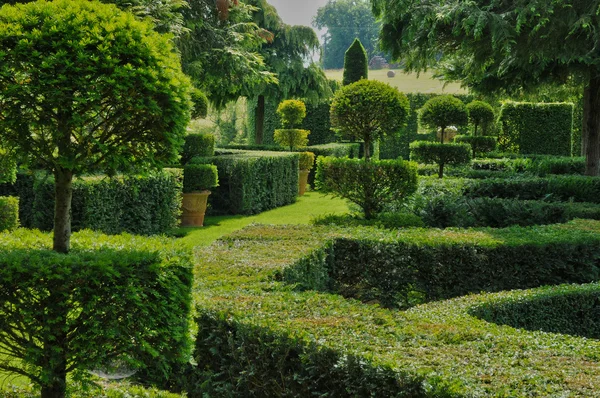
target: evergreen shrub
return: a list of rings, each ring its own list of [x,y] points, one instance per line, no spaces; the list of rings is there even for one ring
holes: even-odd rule
[[[491,151],[495,150],[497,143],[497,138],[489,136],[476,136],[458,135],[453,139],[457,143],[465,143],[470,145],[472,149],[472,157],[474,158],[478,155],[484,154]]]
[[[0,232],[8,230],[9,231],[16,229],[19,225],[19,199],[15,197],[6,197],[0,196]]]
[[[186,193],[197,192],[211,189],[212,188],[218,186],[218,172],[216,166],[208,164],[189,164],[183,167],[183,192]]]
[[[523,103],[507,102],[502,105],[499,120],[502,127],[498,140],[499,148],[504,151],[510,151],[525,154],[544,154],[570,156],[573,127],[573,119],[574,105],[570,103]]]
[[[298,154],[285,152],[269,152],[229,150],[228,154],[205,158],[195,158],[190,162],[196,164],[211,163],[218,167],[219,186],[211,193],[211,212],[218,214],[254,214],[296,202],[298,190]]]
[[[349,85],[362,79],[368,79],[368,60],[366,51],[359,39],[357,37],[347,50],[344,59],[344,69],[342,82],[343,86]]]
[[[0,234],[0,300],[3,304],[0,309],[0,350],[4,353],[10,352],[14,360],[11,364],[27,372],[35,384],[47,380],[59,360],[64,360],[67,371],[86,372],[91,369],[110,369],[110,364],[117,361],[133,369],[141,368],[164,376],[188,361],[191,350],[189,331],[191,299],[192,271],[191,255],[177,249],[172,241],[162,238],[146,238],[123,235],[110,237],[88,231],[73,234],[72,249],[68,256],[52,251],[52,235],[24,229],[19,229],[13,232]]]
[[[468,113],[469,120],[473,125],[474,128],[473,132],[473,136],[478,136],[478,128],[481,127],[483,128],[482,135],[485,135],[486,131],[485,131],[489,124],[493,122],[495,116],[493,109],[491,105],[485,102],[481,101],[473,101],[466,105],[466,109]]]
[[[471,159],[471,146],[467,144],[447,144],[425,141],[416,141],[410,144],[411,156],[411,160],[421,163],[438,165],[438,174],[439,178],[443,178],[445,165],[459,165],[468,164]]]
[[[361,207],[366,219],[370,219],[383,210],[386,204],[404,200],[417,190],[417,177],[416,164],[402,160],[368,161],[356,159],[325,157],[319,157],[317,161],[316,186],[317,190],[347,199]]]
[[[422,125],[432,129],[441,129],[441,134],[440,143],[444,142],[445,129],[451,126],[457,127],[466,125],[468,122],[468,114],[465,104],[459,99],[451,95],[439,95],[428,100],[419,111],[419,121]]]
[[[189,134],[185,136],[185,141],[181,156],[181,163],[184,165],[192,159],[197,156],[207,157],[214,156],[215,146],[215,136],[211,134]]]
[[[207,118],[209,101],[205,94],[200,90],[195,88],[191,90],[191,99],[193,105],[191,115],[193,119],[202,119]]]
[[[299,169],[302,170],[310,170],[313,168],[315,161],[315,154],[311,152],[300,152],[299,155]]]

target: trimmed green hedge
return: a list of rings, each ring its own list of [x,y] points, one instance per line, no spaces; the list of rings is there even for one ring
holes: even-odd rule
[[[525,103],[505,102],[502,106],[499,118],[502,128],[498,140],[499,148],[503,150],[526,154],[546,154],[570,156],[572,143],[574,105],[570,103]]]
[[[310,146],[315,145],[319,145],[331,143],[336,141],[335,131],[331,130],[330,115],[330,109],[331,101],[327,100],[317,104],[307,104],[306,107],[307,112],[306,117],[303,121],[301,128],[311,132],[308,138]]]
[[[19,226],[19,199],[15,197],[6,197],[0,196],[0,232],[8,230],[9,231],[13,230]]]
[[[147,176],[128,176],[109,178],[104,176],[76,178],[73,183],[72,220],[73,230],[90,229],[112,234],[126,232],[144,235],[161,234],[177,226],[181,202],[182,182],[181,169],[167,169],[163,171],[152,173]],[[48,231],[53,228],[54,210],[54,185],[53,178],[42,173],[35,174],[20,174],[15,184],[3,186],[0,190],[19,197],[20,205],[19,218],[23,227]]]
[[[139,367],[159,379],[188,361],[191,347],[189,332],[192,277],[191,255],[176,248],[174,241],[163,238],[146,238],[127,235],[107,236],[87,231],[73,234],[71,252],[67,255],[52,251],[52,235],[33,230],[19,229],[13,232],[0,234],[0,320],[0,351],[22,361],[13,363],[17,367],[27,367],[30,376],[45,379],[50,377],[49,364],[56,364],[63,353],[71,370],[85,371],[99,367],[111,360],[120,359],[134,368]]]
[[[542,176],[550,174],[576,174],[583,175],[585,171],[585,158],[581,157],[567,157],[538,155],[513,159],[509,158],[479,159],[472,160],[472,168],[475,170],[487,170],[508,171],[520,173],[525,172]]]
[[[471,309],[470,314],[486,321],[532,331],[540,331],[565,334],[595,339],[600,339],[600,284],[596,283],[585,285],[564,285],[553,287],[549,287],[523,292],[511,292],[500,295],[493,300],[481,304]]]
[[[470,145],[472,149],[474,158],[479,154],[484,154],[492,151],[496,148],[497,142],[497,138],[489,136],[478,136],[462,135],[458,135],[453,139],[457,143],[465,143]]]
[[[520,331],[480,320],[469,315],[469,309],[495,298],[497,294],[475,295],[419,306],[400,312],[362,303],[325,292],[331,285],[329,273],[340,252],[335,245],[336,239],[351,239],[355,232],[302,226],[273,227],[255,226],[230,236],[197,254],[206,261],[197,270],[194,293],[197,305],[198,332],[194,357],[198,364],[189,375],[188,397],[217,396],[328,396],[434,397],[567,396],[580,398],[594,396],[600,388],[600,343],[593,340]],[[485,263],[485,256],[477,257],[477,250],[514,253],[521,249],[519,263],[532,284],[540,283],[554,273],[554,280],[558,281],[570,276],[594,277],[600,223],[578,221],[566,225],[538,228],[515,228],[494,234],[493,230],[467,231],[409,231],[405,233],[385,233],[366,228],[358,233],[358,241],[381,247],[397,245],[405,239],[413,242],[414,254],[470,249],[469,257],[482,265],[477,271],[492,275],[491,284],[509,283],[512,266],[508,261],[496,269]],[[449,267],[461,267],[458,257],[438,257]],[[544,246],[557,252],[547,263],[535,261],[551,256],[542,254]],[[432,280],[448,285],[444,278],[447,272],[441,263],[442,276],[431,273]],[[359,262],[345,255],[341,262],[354,261],[354,269],[359,268]],[[293,290],[282,279],[295,282]],[[380,252],[369,261],[383,257]],[[469,274],[470,280],[483,278]],[[496,273],[504,278],[496,283]],[[558,250],[562,246],[570,249],[566,252]]]
[[[217,166],[219,185],[216,189],[212,190],[210,211],[214,214],[253,214],[289,204],[294,203],[298,194],[298,167],[299,157],[298,153],[282,152],[269,152],[229,150],[220,155],[208,158],[198,158],[192,159],[191,163],[211,163]]]
[[[181,164],[185,165],[188,162],[193,158],[197,156],[202,156],[207,157],[214,156],[215,148],[215,136],[211,134],[189,134],[185,136],[185,140],[181,156]]]
[[[183,192],[185,193],[198,192],[211,189],[218,186],[218,171],[216,166],[207,164],[189,164],[183,167]]]
[[[468,164],[471,160],[471,146],[468,144],[453,144],[449,143],[445,144],[427,141],[416,141],[410,144],[410,156],[411,160],[421,163],[438,165],[438,177],[443,179],[444,167],[447,165],[463,165]]]
[[[483,197],[516,198],[527,200],[573,201],[578,202],[600,203],[600,178],[583,176],[553,176],[543,178],[533,177],[521,177],[508,179],[500,178],[494,178],[471,180],[466,183],[464,189],[464,195],[471,197]]]

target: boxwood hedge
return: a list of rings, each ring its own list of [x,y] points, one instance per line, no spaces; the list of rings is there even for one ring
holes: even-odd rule
[[[479,249],[492,251],[505,260],[501,267],[488,266],[483,254],[480,259],[481,270],[508,283],[511,271],[518,270],[533,286],[553,274],[553,282],[561,282],[573,275],[596,278],[600,223],[577,221],[564,225],[539,228],[516,228],[502,231],[470,230],[392,233],[307,227],[275,227],[255,226],[230,236],[197,253],[204,265],[196,269],[195,292],[198,327],[195,357],[198,365],[188,374],[188,397],[227,396],[444,397],[515,397],[548,396],[591,397],[600,389],[600,343],[588,339],[520,330],[487,322],[470,315],[470,309],[495,298],[494,294],[474,295],[422,305],[400,312],[344,298],[330,292],[333,282],[330,276],[335,269],[338,240],[350,241],[358,232],[357,243],[366,245],[368,241],[380,249],[411,239],[416,255],[435,256],[455,269],[462,267],[458,258],[439,255],[446,250],[471,251],[470,258],[476,258]],[[561,250],[560,246],[580,248],[575,258]],[[519,252],[523,271],[509,264],[514,257]],[[555,254],[551,257],[542,253],[546,245]],[[375,256],[382,257],[389,253],[379,252]],[[349,256],[341,262],[353,261]]]

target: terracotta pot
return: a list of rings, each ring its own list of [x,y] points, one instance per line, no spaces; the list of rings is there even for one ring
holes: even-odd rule
[[[208,196],[212,193],[207,190],[206,191],[187,193],[183,193],[181,224],[183,226],[203,226],[204,219],[207,205]]]
[[[309,170],[308,169],[304,169],[299,171],[299,196],[303,196],[306,190],[306,188],[308,181]]]

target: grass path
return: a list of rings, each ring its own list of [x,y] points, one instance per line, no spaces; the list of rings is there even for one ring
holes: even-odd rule
[[[319,215],[330,214],[343,214],[350,211],[348,201],[323,195],[317,192],[308,192],[303,196],[298,198],[296,203],[251,216],[215,216],[205,218],[205,227],[193,228],[181,228],[177,231],[188,234],[179,240],[184,247],[191,248],[209,245],[219,238],[254,223],[269,224],[309,224],[311,218]]]

